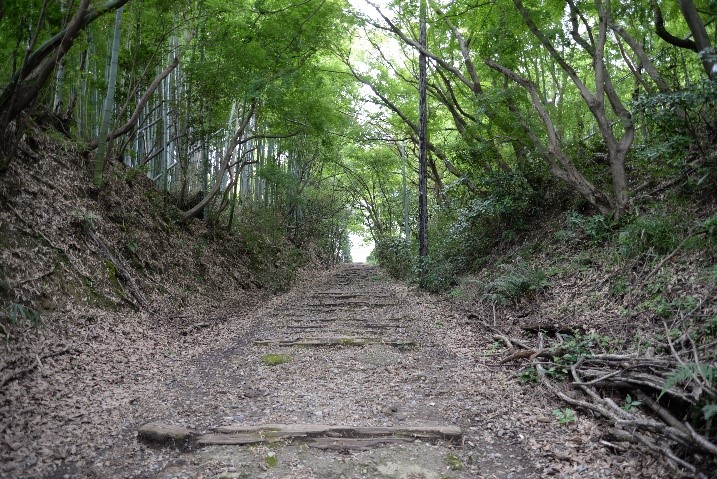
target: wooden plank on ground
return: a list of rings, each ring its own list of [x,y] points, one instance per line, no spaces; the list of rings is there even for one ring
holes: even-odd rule
[[[353,426],[310,424],[267,424],[265,425],[241,425],[223,426],[215,429],[216,433],[212,436],[223,435],[242,438],[239,440],[248,440],[252,437],[269,439],[332,436],[330,438],[367,438],[394,437],[414,439],[419,438],[427,440],[444,440],[452,442],[460,442],[463,433],[459,427],[442,425],[442,426],[425,425],[411,426]]]
[[[398,437],[366,438],[323,438],[313,438],[307,443],[309,447],[317,448],[327,450],[332,450],[343,451],[347,450],[360,451],[367,451],[380,446],[384,446],[390,444],[397,444],[411,442],[414,440],[410,438]]]
[[[311,338],[281,339],[273,339],[255,340],[253,345],[260,346],[274,346],[289,347],[293,346],[302,347],[341,346],[387,345],[400,348],[415,347],[416,343],[413,341],[396,339],[342,336],[342,337]]]

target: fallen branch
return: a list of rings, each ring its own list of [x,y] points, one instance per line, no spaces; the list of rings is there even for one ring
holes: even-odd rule
[[[43,366],[41,361],[47,359],[65,354],[75,351],[81,351],[76,345],[71,345],[61,350],[41,356],[35,356],[35,362],[28,366],[14,371],[10,373],[0,381],[0,389],[4,388],[11,381],[19,379],[24,376],[33,371],[37,368]]]
[[[563,392],[547,378],[545,370],[540,363],[535,363],[541,384],[566,403],[571,406],[596,413],[611,422],[619,429],[624,430],[650,450],[664,456],[671,467],[680,472],[679,467],[686,469],[698,479],[708,479],[705,475],[699,472],[695,466],[677,456],[666,442],[662,442],[658,445],[653,440],[641,433],[638,429],[648,430],[654,432],[658,423],[664,427],[657,432],[674,432],[676,429],[655,421],[643,421],[638,419],[633,415],[620,408],[611,400],[601,397],[589,386],[584,386],[580,388],[596,402],[583,401],[569,396]],[[671,435],[668,435],[668,439],[679,439]],[[576,381],[581,381],[577,376]]]
[[[84,229],[86,232],[99,248],[103,256],[114,265],[115,268],[118,275],[128,287],[131,293],[141,308],[150,311],[152,310],[144,296],[137,286],[129,272],[122,262],[111,252],[109,247],[89,225],[83,223]]]
[[[490,325],[484,321],[480,319],[477,315],[471,313],[467,315],[468,320],[469,319],[475,320],[495,334],[497,337],[505,342],[510,346],[507,347],[515,347],[512,345],[516,345],[524,349],[532,349],[527,344],[517,339],[513,338],[509,338],[503,334],[504,333],[495,327]]]

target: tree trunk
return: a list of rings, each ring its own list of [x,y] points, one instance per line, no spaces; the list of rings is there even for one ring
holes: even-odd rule
[[[57,64],[65,55],[80,32],[83,26],[83,19],[90,5],[90,0],[82,0],[78,6],[78,10],[64,30],[64,35],[54,49],[49,51],[42,61],[34,66],[28,60],[5,88],[0,96],[0,176],[6,171],[12,156],[16,139],[20,137],[20,128],[16,128],[11,136],[8,131],[10,124],[35,101]],[[54,51],[53,55],[47,56]],[[32,58],[31,54],[28,59]]]
[[[182,220],[186,220],[193,217],[212,201],[215,196],[220,190],[223,182],[223,178],[229,167],[235,150],[248,125],[256,110],[256,100],[253,100],[244,120],[229,139],[216,176],[216,180],[212,188],[198,204],[189,210],[180,214]]]
[[[103,175],[105,164],[106,149],[107,141],[106,136],[111,123],[111,118],[113,117],[115,92],[120,42],[122,11],[122,6],[117,10],[114,29],[112,53],[108,83],[108,88],[104,106],[102,120],[99,137],[99,144],[95,159],[94,174],[94,182],[95,186],[101,186],[103,179]]]
[[[141,115],[151,96],[156,90],[167,76],[178,66],[180,55],[177,55],[169,65],[156,76],[148,88],[138,102],[133,114],[127,122],[107,135],[106,140],[110,141],[131,131],[137,124]],[[99,138],[94,140],[88,145],[88,150],[93,150],[98,147],[100,142]]]
[[[696,8],[692,0],[680,0],[678,2],[684,18],[692,34],[697,50],[701,55],[701,62],[705,70],[708,77],[713,79],[717,78],[717,61],[715,61],[715,53],[712,49],[712,47],[705,25]]]
[[[557,132],[545,108],[534,84],[505,67],[491,60],[484,61],[490,67],[501,73],[526,89],[530,95],[534,107],[546,128],[548,139],[547,152],[543,156],[548,163],[551,174],[569,184],[592,205],[596,207],[600,213],[605,214],[610,213],[614,206],[608,195],[595,186],[580,173],[561,148]],[[538,149],[545,151],[545,147],[534,133],[530,132],[531,140]],[[625,178],[623,174],[622,181]]]
[[[130,0],[109,0],[96,8],[90,9],[90,0],[81,0],[76,13],[67,26],[44,43],[28,56],[22,68],[13,77],[0,95],[0,135],[4,134],[8,125],[35,100],[40,90],[45,84],[55,67],[68,51],[76,38],[82,30],[101,16],[126,4]]]
[[[420,31],[419,42],[422,48],[419,54],[419,170],[419,209],[418,213],[419,229],[419,255],[422,259],[428,256],[428,238],[427,234],[428,222],[427,199],[427,99],[426,91],[427,73],[427,60],[425,52],[426,48],[426,0],[420,0],[420,6],[419,10],[420,20]]]

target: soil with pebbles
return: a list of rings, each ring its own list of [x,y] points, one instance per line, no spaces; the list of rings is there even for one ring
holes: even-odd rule
[[[112,387],[112,378],[104,378],[84,394],[88,412],[73,430],[71,415],[56,436],[65,444],[70,441],[73,449],[59,458],[32,448],[37,441],[22,445],[24,451],[41,459],[29,463],[19,458],[1,474],[6,477],[247,478],[516,478],[561,477],[590,478],[615,477],[669,477],[650,458],[631,450],[613,451],[602,444],[600,423],[576,413],[576,422],[561,426],[551,412],[560,405],[538,388],[521,382],[512,369],[499,366],[495,340],[487,330],[447,303],[389,279],[377,268],[360,265],[344,265],[301,282],[287,294],[276,297],[255,310],[228,307],[218,315],[228,319],[209,327],[192,329],[174,343],[162,343],[163,356],[136,354],[120,387]],[[367,426],[456,425],[464,430],[462,444],[422,440],[361,451],[315,449],[297,440],[258,446],[218,446],[179,449],[146,444],[137,440],[137,428],[152,420],[205,432],[215,427],[238,424],[298,423]],[[359,337],[376,339],[378,344],[364,345],[345,344],[325,347],[293,347],[254,345],[255,340],[309,338]],[[399,348],[380,343],[382,339],[413,341],[416,346]],[[283,354],[289,360],[281,364],[268,364],[266,354]],[[120,391],[124,400],[114,400],[107,392]],[[53,373],[49,362],[43,374]]]

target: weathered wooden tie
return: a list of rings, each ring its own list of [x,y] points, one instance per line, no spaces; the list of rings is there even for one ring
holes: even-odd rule
[[[344,336],[346,337],[309,338],[263,339],[254,341],[254,345],[258,346],[303,347],[342,346],[386,345],[401,348],[415,347],[416,343],[413,341],[396,339]]]
[[[436,426],[430,425],[408,426],[345,426],[314,424],[287,424],[239,425],[218,427],[211,432],[201,434],[186,428],[155,422],[144,424],[138,431],[138,439],[146,442],[168,446],[184,446],[191,441],[198,446],[241,446],[261,444],[290,440],[296,440],[306,443],[311,447],[335,450],[366,450],[383,445],[409,442],[419,439],[426,441],[444,441],[458,444],[462,441],[462,430],[455,426]]]
[[[205,446],[212,445],[249,445],[293,439],[302,440],[312,446],[324,449],[366,449],[382,444],[412,441],[418,439],[429,441],[444,441],[458,443],[462,438],[462,432],[460,428],[453,426],[366,427],[321,425],[317,424],[269,424],[265,425],[242,425],[218,427],[214,433],[203,435],[198,439],[197,444]]]

